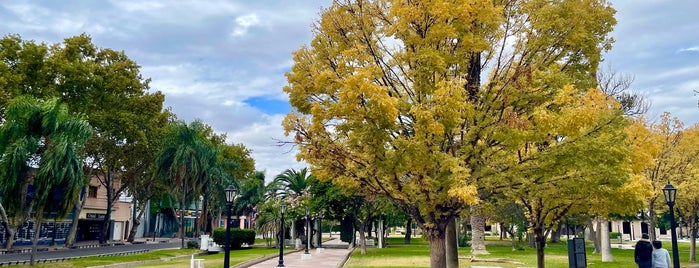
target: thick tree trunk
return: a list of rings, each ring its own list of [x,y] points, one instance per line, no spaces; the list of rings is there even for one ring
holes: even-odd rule
[[[601,250],[600,246],[598,233],[599,229],[598,226],[596,229],[595,224],[596,224],[590,216],[588,219],[588,228],[589,236],[587,239],[592,241],[594,246],[593,254],[599,254]],[[577,230],[573,231],[576,232]]]
[[[485,240],[485,228],[486,220],[485,215],[476,212],[477,208],[475,206],[470,209],[472,213],[470,217],[471,221],[472,234],[472,238],[471,251],[473,255],[478,255],[489,254],[486,249]]]
[[[412,227],[412,218],[409,218],[407,221],[405,229],[406,229],[404,240],[405,245],[406,244],[410,244],[411,243]]]
[[[79,221],[79,216],[86,202],[87,198],[83,197],[81,201],[76,203],[74,206],[74,212],[73,217],[71,221],[71,226],[64,245],[66,247],[71,247],[75,243],[76,239],[75,239],[77,231],[77,229]]]
[[[213,233],[211,233],[209,228],[208,211],[208,200],[209,194],[207,188],[209,187],[206,187],[203,194],[204,198],[202,204],[201,222],[205,223],[204,230],[205,234],[207,234],[211,235]]]
[[[425,229],[423,227],[423,231],[429,240],[430,248],[430,268],[440,268],[447,267],[446,257],[445,238],[445,229],[439,229],[439,224],[435,228]]]
[[[560,223],[556,229],[557,230],[552,231],[551,236],[551,243],[559,243],[562,241],[560,240],[561,234],[561,225]]]
[[[540,268],[545,268],[544,255],[544,250],[546,246],[546,237],[545,230],[540,227],[536,227],[533,229],[533,233],[536,247],[537,263],[537,267]]]
[[[365,238],[366,240],[365,233],[365,223],[361,223],[360,225],[359,232],[359,238],[361,250],[361,254],[366,254],[366,243]]]
[[[101,231],[100,239],[99,240],[100,244],[106,244],[109,239],[108,235],[111,219],[111,208],[113,205],[112,196],[111,192],[107,196],[107,207],[104,220],[102,224]],[[110,192],[110,189],[108,187],[108,192]]]
[[[650,241],[655,241],[656,239],[656,235],[655,231],[656,223],[655,218],[656,220],[655,205],[655,199],[654,199],[650,201],[649,206],[649,212],[648,227],[649,231],[648,233],[650,237]]]
[[[447,268],[458,268],[459,266],[458,250],[458,246],[456,230],[456,219],[457,218],[453,219],[447,224],[445,236],[445,252]]]
[[[597,230],[600,234],[600,241],[602,258],[602,262],[613,262],[613,258],[611,249],[611,245],[609,236],[608,221],[605,219],[600,219],[599,222],[600,229]]]

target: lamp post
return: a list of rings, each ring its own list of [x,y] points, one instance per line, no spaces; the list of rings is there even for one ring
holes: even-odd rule
[[[677,189],[672,185],[668,182],[665,187],[662,189],[664,194],[665,200],[669,207],[671,224],[671,237],[673,256],[673,268],[680,268],[678,248],[676,232],[675,227],[676,229],[676,224],[674,214],[674,206],[676,198]]]
[[[224,268],[230,267],[230,244],[231,236],[230,232],[231,218],[231,209],[237,192],[235,188],[230,184],[225,190],[225,195],[227,207],[227,211],[226,234],[225,249],[224,264]]]
[[[285,245],[285,241],[284,228],[285,228],[284,223],[284,215],[286,207],[286,204],[282,202],[280,206],[280,213],[281,217],[280,222],[280,236],[279,255],[279,259],[277,267],[285,267],[283,259],[283,253]]]
[[[306,244],[304,254],[309,254],[310,232],[310,218],[309,216],[310,210],[307,206],[306,208]]]

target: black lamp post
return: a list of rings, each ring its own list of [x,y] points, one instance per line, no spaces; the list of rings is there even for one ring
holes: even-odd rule
[[[280,213],[281,217],[280,222],[280,232],[279,259],[277,267],[285,267],[283,259],[283,253],[285,245],[285,240],[284,227],[285,229],[284,222],[284,215],[286,207],[286,204],[282,202],[280,206]]]
[[[310,215],[309,217],[310,210],[307,206],[306,208],[306,244],[304,254],[309,254],[309,250],[310,236]]]
[[[225,195],[227,207],[227,211],[226,234],[225,249],[224,264],[224,268],[230,267],[230,246],[231,236],[230,232],[231,218],[231,209],[237,192],[235,188],[230,184],[225,190]]]
[[[676,232],[676,225],[674,213],[674,206],[676,198],[677,189],[672,185],[668,182],[665,187],[662,189],[664,194],[665,200],[669,207],[671,224],[671,237],[673,256],[673,268],[680,268],[678,248]]]

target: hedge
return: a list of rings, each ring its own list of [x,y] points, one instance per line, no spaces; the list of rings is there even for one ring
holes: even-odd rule
[[[249,229],[231,228],[231,243],[230,245],[232,249],[237,249],[241,248],[242,244],[246,244],[250,246],[254,244],[256,234],[253,229]],[[225,246],[226,232],[225,228],[216,228],[213,233],[213,238],[214,242],[222,246]]]

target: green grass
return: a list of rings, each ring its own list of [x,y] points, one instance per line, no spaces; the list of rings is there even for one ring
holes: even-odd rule
[[[404,245],[402,238],[389,238],[387,242],[390,247],[385,249],[367,248],[367,254],[361,255],[359,248],[355,251],[344,267],[349,268],[368,267],[375,268],[389,268],[404,267],[408,268],[419,267],[429,267],[429,247],[427,241],[419,238],[411,240],[411,245]],[[459,267],[471,267],[471,265],[486,266],[494,266],[506,268],[527,267],[536,267],[536,250],[525,245],[521,245],[522,250],[513,251],[509,241],[500,241],[495,238],[488,238],[487,245],[488,255],[480,255],[476,257],[477,262],[471,262],[470,248],[459,248],[459,254],[460,258]],[[588,267],[621,268],[636,267],[633,258],[633,250],[623,249],[612,249],[614,262],[601,263],[601,254],[592,254],[594,248],[588,243],[586,250]],[[568,257],[567,244],[565,243],[549,244],[545,250],[545,263],[547,268],[568,268]],[[688,260],[689,248],[688,243],[680,243],[680,260]],[[683,262],[687,266],[690,262]]]
[[[81,267],[100,266],[110,264],[123,263],[141,261],[151,261],[156,260],[156,262],[148,263],[131,267],[189,267],[190,259],[192,254],[197,254],[201,251],[192,249],[169,249],[165,250],[160,250],[139,254],[124,256],[90,257],[70,260],[63,262],[34,264],[38,268],[66,268]],[[230,252],[230,259],[231,265],[233,265],[257,258],[278,254],[278,249],[268,248],[250,248],[252,249],[235,250]],[[213,254],[196,256],[194,257],[198,259],[204,259],[205,267],[220,267],[223,265],[224,253]],[[186,257],[181,259],[169,260],[175,257]],[[28,265],[22,266],[11,266],[14,267],[31,267]]]

